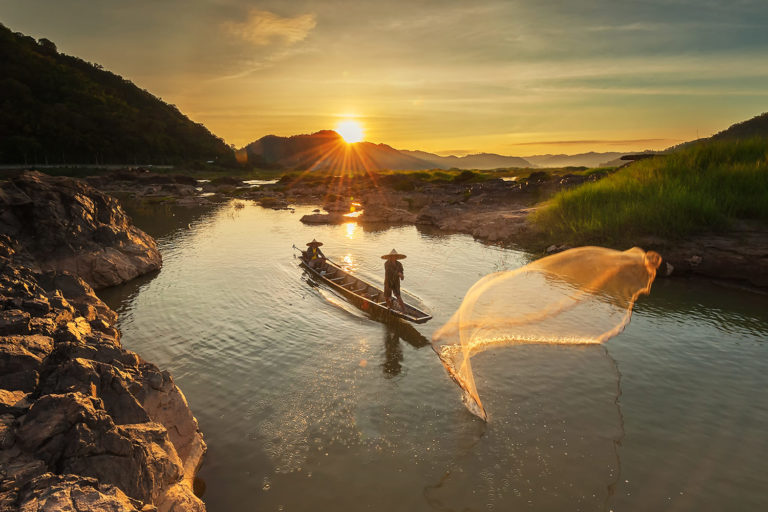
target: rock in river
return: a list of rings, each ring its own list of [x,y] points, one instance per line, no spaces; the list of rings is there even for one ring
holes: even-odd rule
[[[17,259],[37,270],[66,271],[82,278],[95,289],[116,285],[160,268],[162,262],[160,254],[153,239],[133,225],[117,200],[80,181],[64,177],[54,177],[33,171],[28,171],[0,185],[0,234],[8,235],[14,241],[19,252]]]
[[[121,346],[116,314],[94,294],[94,288],[118,284],[160,267],[161,259],[153,239],[132,225],[117,200],[75,180],[28,172],[0,185],[0,510],[32,511],[64,510],[81,511],[205,511],[204,503],[194,495],[192,482],[207,447],[185,398],[169,374]]]
[[[95,295],[91,286],[76,276],[48,271],[40,274],[18,262],[10,239],[0,235],[0,456],[0,510],[56,510],[99,511],[180,510],[205,511],[204,505],[192,492],[192,482],[206,448],[197,424],[184,397],[169,374],[121,346],[119,331],[114,327],[118,316]]]
[[[334,213],[322,214],[308,214],[301,217],[300,222],[308,224],[341,224],[355,220],[340,213],[332,212]]]

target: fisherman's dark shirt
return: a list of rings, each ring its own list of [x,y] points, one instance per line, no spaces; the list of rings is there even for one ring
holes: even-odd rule
[[[384,265],[385,271],[385,283],[390,285],[392,288],[399,289],[400,278],[398,274],[403,272],[403,267],[400,261],[394,260],[387,260]]]

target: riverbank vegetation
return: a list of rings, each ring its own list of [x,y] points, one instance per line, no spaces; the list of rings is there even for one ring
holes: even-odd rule
[[[426,182],[481,182],[493,179],[506,179],[510,181],[525,180],[533,176],[534,179],[547,179],[572,175],[586,175],[608,173],[614,171],[614,167],[591,168],[585,167],[570,167],[548,168],[543,169],[527,167],[514,168],[482,169],[484,170],[470,169],[435,169],[427,171],[381,171],[377,173],[383,176],[396,175],[404,176]]]
[[[755,221],[768,226],[768,138],[757,137],[744,140],[709,140],[690,145],[674,152],[637,162],[601,180],[558,193],[534,215],[534,223],[555,240],[581,244],[585,243],[629,241],[641,236],[656,236],[673,239],[704,231],[724,231],[741,221]]]

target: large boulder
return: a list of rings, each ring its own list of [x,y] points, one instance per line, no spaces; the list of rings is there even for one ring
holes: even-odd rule
[[[45,473],[35,478],[20,492],[15,500],[6,502],[9,508],[13,507],[13,501],[18,501],[18,509],[25,512],[64,511],[123,512],[138,512],[141,508],[141,502],[130,498],[118,488],[112,485],[101,483],[96,479],[74,475],[56,475],[52,473]]]
[[[0,234],[0,510],[41,511],[45,510],[110,511],[205,511],[204,503],[193,494],[193,479],[207,447],[182,392],[178,388],[169,374],[122,347],[116,327],[117,315],[96,296],[91,286],[77,276],[49,271],[38,273],[15,260],[20,255],[27,261],[32,255]]]
[[[80,277],[95,289],[116,285],[160,268],[161,256],[152,238],[134,226],[116,199],[80,181],[65,177],[54,177],[33,171],[28,171],[0,185],[0,233],[8,236],[21,248],[19,258],[34,269],[64,271]]]

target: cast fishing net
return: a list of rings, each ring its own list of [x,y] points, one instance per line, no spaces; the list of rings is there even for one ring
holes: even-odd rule
[[[516,270],[491,274],[479,280],[467,293],[461,305],[449,321],[434,334],[432,344],[449,374],[463,390],[463,401],[470,411],[483,419],[487,417],[476,388],[470,360],[473,355],[492,347],[529,343],[572,344],[594,344],[604,342],[622,331],[630,319],[633,306],[639,295],[648,293],[661,261],[660,254],[635,248],[623,252],[599,247],[580,247],[540,259]]]

